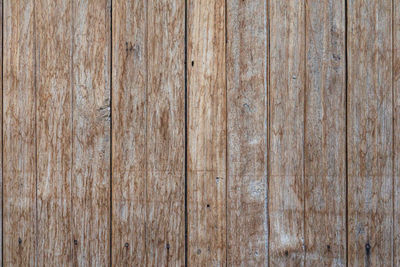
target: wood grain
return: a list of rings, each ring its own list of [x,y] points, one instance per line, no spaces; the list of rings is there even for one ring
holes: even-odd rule
[[[147,266],[185,266],[185,171],[184,167],[185,159],[185,110],[184,106],[185,96],[184,64],[185,56],[185,2],[170,0],[148,0],[147,21],[148,36],[147,43],[148,51],[147,55],[148,69],[147,116],[147,226],[146,240]]]
[[[198,1],[188,1],[188,33],[187,37],[188,45],[187,57],[188,63],[187,77],[188,81],[188,174],[188,245],[188,265],[201,266],[222,266],[226,264],[226,132],[226,123],[225,36],[225,0],[200,0]]]
[[[393,244],[394,258],[394,266],[400,266],[400,252],[398,251],[400,247],[400,0],[393,0],[393,38],[392,42],[393,46],[392,62],[393,64],[392,68],[393,82],[393,115],[394,119],[393,123],[394,143],[393,145],[394,149],[394,164],[393,162],[394,170],[394,191],[393,189],[394,194],[393,199],[394,207],[394,240]]]
[[[270,6],[270,119],[271,126],[270,133],[269,185],[270,250],[270,257],[269,261],[272,266],[303,266],[305,253],[304,246],[304,176],[303,169],[304,111],[305,63],[305,7],[304,1],[271,1]]]
[[[345,2],[334,0],[325,1],[309,0],[306,3],[306,51],[307,55],[306,76],[305,126],[305,218],[306,266],[346,266],[346,140],[346,97],[345,52]]]
[[[388,0],[380,1],[373,1],[349,0],[348,5],[348,148],[348,259],[349,266],[392,266],[393,254],[392,240],[393,236],[392,221],[393,217],[392,180],[393,127],[392,116],[392,2]]]
[[[37,265],[42,266],[46,265],[59,266],[71,264],[72,248],[72,197],[71,193],[72,165],[72,87],[71,79],[72,73],[72,1],[63,1],[41,0],[36,2],[36,58],[37,66],[37,111],[37,200]]]
[[[147,55],[146,36],[146,7],[147,1],[136,1],[132,0],[122,1],[114,0],[112,6],[112,130],[112,264],[122,266],[142,266],[146,265],[146,199],[146,116],[147,69],[146,60]]]
[[[5,0],[3,4],[5,14],[3,24],[4,33],[3,38],[4,71],[3,76],[3,102],[4,106],[3,123],[3,214],[2,218],[3,226],[3,265],[8,266],[12,265],[19,266],[35,265],[36,193],[36,158],[35,119],[35,50],[34,5],[32,1],[17,1]]]
[[[73,127],[72,153],[73,157],[72,178],[71,183],[73,236],[73,264],[77,266],[103,266],[110,265],[110,154],[110,46],[111,42],[110,35],[111,4],[110,0],[73,0],[72,5],[73,33],[72,79],[73,109],[72,113]]]
[[[236,0],[227,2],[227,126],[227,156],[228,164],[227,175],[228,179],[227,184],[228,195],[227,204],[227,234],[228,248],[227,255],[227,266],[259,266],[266,265],[268,261],[268,255],[267,188],[267,113],[267,46],[268,42],[267,27],[267,2],[263,0],[255,1],[246,1]]]

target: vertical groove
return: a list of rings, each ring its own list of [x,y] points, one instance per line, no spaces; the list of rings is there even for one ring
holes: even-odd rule
[[[228,101],[227,90],[228,92],[227,83],[227,44],[228,40],[227,31],[227,23],[228,19],[227,12],[227,0],[225,0],[224,5],[225,10],[224,15],[225,15],[224,22],[225,39],[224,48],[225,58],[224,56],[225,64],[225,119],[225,173],[226,177],[225,188],[225,266],[228,266],[228,185],[229,181],[228,177],[229,171],[228,164]]]
[[[308,0],[304,0],[304,8],[303,12],[304,16],[304,59],[304,79],[303,106],[303,171],[302,175],[303,195],[303,241],[304,263],[304,267],[306,264],[306,252],[307,248],[306,243],[306,184],[305,180],[306,180],[305,174],[306,158],[305,160],[306,152],[306,124],[307,126],[306,120],[307,94],[306,96],[307,84],[307,10]]]
[[[148,243],[147,233],[148,211],[148,192],[147,188],[148,182],[148,134],[147,136],[148,130],[148,84],[149,86],[148,77],[148,38],[148,3],[146,0],[144,5],[145,11],[145,69],[146,73],[145,84],[145,137],[145,192],[145,219],[144,228],[145,242],[144,246],[145,258],[146,267],[148,264],[148,255],[147,251]]]
[[[267,16],[268,26],[267,31],[268,29],[268,49],[267,53],[268,57],[267,62],[267,83],[268,81],[267,90],[267,115],[268,120],[267,139],[267,191],[267,195],[266,197],[267,201],[266,205],[267,205],[267,218],[268,231],[267,229],[268,235],[268,240],[266,241],[267,245],[267,266],[270,266],[270,240],[269,235],[270,231],[269,200],[269,180],[271,176],[270,155],[271,155],[270,146],[271,119],[271,73],[270,69],[271,69],[270,65],[271,51],[270,53],[271,47],[271,37],[270,33],[271,29],[270,7],[271,3],[270,0],[267,0]]]
[[[395,205],[394,207],[395,199],[395,166],[394,168],[395,162],[395,115],[396,111],[395,106],[394,80],[393,69],[394,71],[394,55],[395,57],[394,48],[394,30],[395,25],[394,20],[395,11],[394,0],[392,0],[392,10],[391,14],[392,18],[392,38],[391,42],[392,56],[391,62],[392,88],[392,241],[392,266],[395,266],[395,244],[394,240],[395,232]]]
[[[265,42],[266,55],[265,66],[266,75],[265,76],[265,97],[264,101],[265,113],[265,126],[264,131],[265,137],[265,142],[267,147],[265,152],[266,168],[265,186],[266,186],[264,199],[265,199],[264,207],[265,211],[264,226],[266,238],[265,243],[266,258],[265,261],[267,267],[269,266],[269,213],[268,209],[269,183],[269,147],[269,140],[270,118],[269,106],[270,96],[270,63],[270,32],[269,9],[269,0],[264,0],[265,8],[265,16],[266,14],[265,23],[265,32],[267,40]]]
[[[35,250],[35,266],[37,266],[38,256],[38,163],[38,157],[37,134],[37,75],[38,71],[37,62],[38,58],[37,51],[37,40],[36,17],[36,1],[34,1],[34,8],[33,12],[34,18],[34,26],[33,24],[34,32],[34,87],[35,95],[34,99],[35,103],[34,102],[35,110],[35,134],[34,138],[35,146],[35,226],[34,224],[35,229],[34,233],[35,237],[34,252]]]
[[[109,253],[109,259],[110,267],[112,266],[112,209],[113,205],[112,198],[112,158],[112,142],[113,138],[112,131],[112,121],[113,123],[112,116],[112,112],[113,108],[112,104],[113,86],[112,88],[113,80],[112,66],[113,62],[113,36],[112,32],[113,18],[112,13],[113,9],[113,0],[110,0],[110,26],[109,24],[110,30],[110,46],[109,50],[110,60],[110,98],[109,102],[110,108],[110,115],[109,113],[110,119],[110,163],[109,161],[110,167],[110,174],[109,172],[110,178],[109,177],[110,187],[110,212],[109,217],[110,215],[109,224],[110,222],[109,233],[109,239],[110,244]]]
[[[185,0],[185,9],[184,28],[185,26],[184,33],[184,91],[185,89],[184,96],[184,128],[185,126],[184,133],[185,131],[184,138],[184,158],[185,156],[184,163],[184,189],[185,193],[184,200],[184,204],[185,230],[184,228],[185,234],[185,256],[184,260],[185,262],[185,266],[188,266],[188,193],[187,191],[188,187],[187,183],[188,173],[187,167],[188,145],[188,102],[187,79],[187,61],[188,63],[187,54],[187,20],[188,4],[188,0]]]
[[[345,34],[344,38],[345,52],[345,171],[346,175],[345,184],[345,217],[346,237],[345,235],[346,241],[346,245],[345,249],[346,253],[346,267],[348,266],[349,257],[348,253],[349,249],[349,240],[348,235],[349,237],[348,220],[348,45],[347,41],[348,37],[348,19],[347,4],[347,0],[344,0],[344,5],[345,27]]]

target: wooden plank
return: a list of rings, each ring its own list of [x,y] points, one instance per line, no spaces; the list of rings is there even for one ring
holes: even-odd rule
[[[172,0],[150,0],[148,4],[148,19],[147,23],[148,35],[147,45],[148,49],[148,59],[147,126],[147,239],[147,266],[184,266],[185,262],[185,157],[185,110],[184,106],[185,96],[184,64],[185,56],[185,2]]]
[[[227,204],[227,230],[228,250],[227,254],[228,266],[257,266],[266,265],[268,261],[268,238],[267,201],[266,197],[267,189],[267,103],[267,46],[268,42],[267,25],[267,4],[265,0],[249,1],[233,0],[235,1],[227,1],[227,117],[227,153],[228,165],[227,174],[229,178],[227,182],[228,197]]]
[[[393,257],[393,231],[392,227],[393,219],[392,171],[393,166],[392,159],[393,146],[392,87],[392,1],[388,0],[379,1],[367,0],[350,0],[347,7],[348,13],[348,193],[348,260],[349,266],[392,266]]]
[[[73,139],[72,147],[73,163],[71,187],[72,201],[73,245],[73,265],[101,266],[110,265],[110,151],[110,38],[111,0],[95,0],[86,1],[80,0],[74,0],[72,13],[73,21],[73,56],[72,60],[73,98]]]
[[[72,85],[71,81],[72,69],[71,63],[72,49],[72,2],[66,1],[41,0],[36,2],[36,24],[37,100],[37,194],[37,266],[60,266],[71,264],[72,244],[71,224],[72,218],[71,214],[72,144]]]
[[[226,121],[225,46],[225,0],[200,0],[198,1],[188,1],[188,36],[188,52],[187,56],[188,66],[188,168],[188,265],[201,266],[210,265],[217,266],[226,264]]]
[[[394,225],[394,241],[393,246],[394,256],[394,266],[400,266],[400,252],[398,251],[400,247],[400,0],[393,0],[393,38],[392,42],[393,46],[393,74],[393,100],[394,108],[393,106],[394,118],[393,124],[394,130],[394,145],[393,143],[394,151],[394,191]]]
[[[146,47],[146,1],[126,0],[128,1],[113,1],[112,8],[112,96],[112,221],[112,263],[116,265],[129,266],[133,265],[140,266],[146,265],[145,237],[146,203],[146,91],[147,84]]]
[[[34,6],[33,1],[19,1],[5,0],[4,5],[4,22],[3,49],[4,59],[3,102],[4,106],[3,129],[3,209],[3,265],[8,266],[33,266],[35,262],[36,199],[36,171],[35,104],[35,51]]]
[[[270,133],[269,184],[270,252],[270,265],[275,266],[303,266],[305,253],[304,246],[304,181],[303,166],[304,114],[305,60],[305,18],[304,1],[294,0],[292,1],[270,1],[270,8],[270,119],[271,126]]]
[[[346,131],[346,115],[345,36],[345,5],[343,0],[331,0],[327,1],[309,0],[306,5],[306,46],[307,50],[305,116],[305,218],[306,266],[346,266]]]

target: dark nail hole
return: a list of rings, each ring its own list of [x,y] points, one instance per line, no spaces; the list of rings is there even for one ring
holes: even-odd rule
[[[22,239],[20,238],[18,238],[18,243],[21,244],[22,243]]]
[[[285,252],[285,256],[289,256],[287,255],[289,254],[287,250]]]
[[[77,245],[78,243],[78,241],[76,240],[74,240],[74,245]]]
[[[331,246],[329,245],[327,245],[327,249],[330,250],[331,248]]]
[[[368,242],[365,246],[367,256],[368,254],[369,256],[370,252],[371,247],[369,243]]]
[[[167,249],[170,249],[170,244],[167,243],[166,246]]]
[[[211,207],[209,206],[211,205],[207,204],[207,208]]]
[[[194,66],[194,61],[191,61],[191,65]]]
[[[125,243],[126,244],[124,245],[127,249],[129,247],[129,243]]]
[[[201,249],[198,249],[197,252],[198,255],[202,254],[201,253]]]

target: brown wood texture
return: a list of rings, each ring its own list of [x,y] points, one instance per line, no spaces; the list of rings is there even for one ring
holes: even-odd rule
[[[227,1],[227,66],[226,70],[227,76],[227,211],[227,243],[228,247],[227,256],[227,266],[261,266],[267,264],[268,260],[267,186],[267,131],[268,127],[267,108],[268,41],[267,28],[267,1],[262,0],[252,1]]]
[[[304,160],[305,214],[304,218],[306,253],[305,266],[346,266],[346,142],[346,108],[345,23],[345,0],[330,0],[326,1],[308,0],[306,4],[306,80],[305,111]]]
[[[348,13],[348,120],[348,223],[348,260],[349,266],[391,266],[393,258],[393,183],[393,148],[392,83],[392,2],[388,0],[380,1],[370,1],[350,0],[347,7]]]
[[[400,259],[400,0],[289,0],[285,1],[199,0],[176,1],[172,0],[2,0],[0,7],[2,30],[1,58],[2,88],[1,115],[2,149],[0,184],[2,188],[0,260],[2,266],[399,266]]]
[[[187,115],[188,121],[188,157],[187,161],[188,175],[187,197],[188,207],[188,264],[196,266],[221,266],[226,264],[226,128],[226,108],[225,33],[225,1],[200,0],[202,1],[188,1],[187,48],[188,71],[187,76],[188,111]]]
[[[271,266],[304,266],[305,247],[304,240],[304,169],[304,117],[305,73],[305,1],[295,1],[271,1],[269,9],[270,23],[270,120],[269,192],[269,249],[270,253],[269,262]]]

